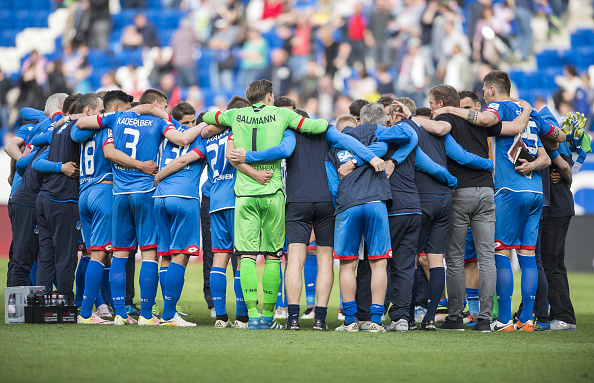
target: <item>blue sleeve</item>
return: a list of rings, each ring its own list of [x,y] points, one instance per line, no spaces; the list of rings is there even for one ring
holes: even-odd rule
[[[31,139],[31,144],[32,144],[39,147],[51,144],[51,142],[53,131],[51,130],[44,133],[36,135],[36,136]]]
[[[127,112],[112,112],[108,113],[105,113],[97,116],[97,120],[101,128],[107,127],[111,127],[116,120],[117,116],[118,116],[122,113],[129,113]]]
[[[45,120],[49,118],[43,114],[43,112],[33,108],[27,107],[20,109],[20,115],[23,119],[28,120],[30,120],[40,122]]]
[[[43,173],[60,173],[62,164],[57,162],[52,162],[47,160],[49,152],[49,148],[41,154],[34,160],[32,165],[33,169]]]
[[[338,185],[340,183],[340,179],[337,171],[330,161],[325,161],[325,165],[328,183],[329,189],[332,195],[334,205],[336,205],[336,197]]]
[[[416,151],[415,166],[416,170],[426,173],[430,175],[441,183],[446,184],[453,190],[457,185],[457,178],[451,175],[446,168],[436,163],[419,148],[417,147]]]
[[[94,135],[98,131],[94,130],[83,130],[79,129],[76,125],[71,129],[71,137],[73,141],[81,143],[86,141]]]
[[[16,163],[16,169],[18,173],[22,176],[24,173],[30,162],[32,161],[35,154],[34,151],[26,156],[20,158]]]
[[[555,127],[553,126],[546,120],[537,112],[533,110],[530,115],[531,119],[531,120],[535,122],[538,130],[538,135],[541,137],[545,137],[549,135],[554,131]]]
[[[398,123],[390,128],[377,129],[376,132],[377,139],[382,141],[400,144],[399,148],[392,157],[398,164],[402,163],[410,153],[418,145],[418,138],[416,133],[413,128],[406,123]]]
[[[551,161],[553,160],[561,154],[556,150],[551,152],[547,151],[548,156],[550,157]]]
[[[384,142],[378,141],[377,141],[366,147],[373,155],[373,156],[382,157],[385,155],[388,149],[388,144]],[[356,154],[353,158],[357,159],[357,164],[361,166],[364,162],[368,162],[370,161],[365,161],[358,156]]]
[[[21,126],[15,135],[15,136],[20,138],[24,140],[26,144],[28,144],[27,140],[28,140],[31,130],[32,132],[33,126],[34,125],[28,125],[30,124],[22,126]]]
[[[330,147],[345,149],[353,153],[357,156],[362,159],[366,162],[368,162],[374,157],[374,153],[359,141],[350,135],[344,134],[337,130],[334,126],[330,126],[326,133],[326,138],[328,143]]]
[[[451,135],[447,133],[445,141],[446,151],[446,155],[455,161],[462,165],[466,166],[470,168],[479,170],[492,171],[494,166],[493,161],[484,158],[471,153],[467,151],[459,145]]]
[[[279,160],[285,158],[289,157],[293,152],[296,146],[296,142],[295,133],[292,131],[287,129],[284,134],[281,143],[277,146],[272,147],[261,151],[247,152],[245,159],[246,163],[259,162],[271,162]]]

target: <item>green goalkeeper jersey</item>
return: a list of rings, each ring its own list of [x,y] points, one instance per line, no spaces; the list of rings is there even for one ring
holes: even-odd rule
[[[327,129],[328,125],[327,121],[320,119],[314,120],[303,117],[291,110],[258,103],[249,107],[238,109],[232,109],[225,112],[207,112],[203,117],[204,123],[215,124],[231,127],[236,148],[243,148],[247,151],[258,151],[267,149],[280,144],[286,129],[291,128],[302,132],[318,134],[324,133]],[[281,174],[281,159],[273,162],[261,162],[250,164],[257,170],[268,170],[274,173],[269,183],[265,185],[259,183],[251,177],[237,171],[235,186],[235,196],[260,196],[273,194],[280,190],[284,190]]]

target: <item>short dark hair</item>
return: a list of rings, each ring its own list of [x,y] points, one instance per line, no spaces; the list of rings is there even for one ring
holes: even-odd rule
[[[480,102],[478,95],[474,92],[470,90],[465,90],[458,92],[458,93],[460,100],[461,100],[468,97],[469,98],[473,101],[472,102],[476,104],[476,103]]]
[[[73,108],[71,112],[71,108],[75,105],[77,100],[82,94],[80,93],[75,93],[70,95],[64,100],[62,110],[64,114],[68,113],[71,114],[75,111]]]
[[[459,107],[460,105],[460,98],[455,88],[449,85],[442,84],[436,86],[430,90],[429,94],[432,95],[436,102],[442,101],[444,106],[448,106]]]
[[[235,95],[230,100],[227,105],[227,110],[236,109],[247,107],[251,106],[251,104],[247,98],[241,96]]]
[[[280,96],[282,97],[275,98],[274,105],[276,107],[290,107],[294,110],[296,110],[296,102],[292,98],[285,96]]]
[[[133,102],[133,96],[129,95],[125,92],[121,90],[114,90],[104,93],[103,100],[105,109],[109,109],[112,105],[120,101],[125,104]]]
[[[196,113],[196,111],[194,107],[189,103],[184,101],[180,102],[174,106],[171,113],[172,117],[178,121],[182,119],[185,115],[190,115],[194,117]]]
[[[416,115],[430,118],[432,113],[431,114],[431,109],[427,107],[421,107],[416,110]]]
[[[138,102],[132,102],[131,105],[132,109],[133,108],[137,106],[141,104]]]
[[[167,100],[167,95],[163,92],[159,90],[151,88],[146,90],[141,94],[139,101],[140,104],[152,104],[157,100],[160,98]]]
[[[260,102],[264,100],[267,94],[273,94],[273,84],[270,80],[262,79],[261,80],[257,80],[251,83],[246,90],[246,97],[252,105],[256,103]]]
[[[483,81],[485,85],[489,87],[492,86],[498,90],[498,92],[502,93],[509,96],[511,89],[511,80],[509,76],[506,72],[498,70],[493,70],[484,77]]]
[[[310,118],[309,114],[304,110],[299,108],[297,108],[293,111],[298,114],[306,118]]]
[[[378,98],[377,103],[381,104],[385,107],[389,107],[393,102],[395,100],[395,96],[391,94],[385,94]]]
[[[361,109],[361,108],[370,103],[367,101],[362,99],[358,99],[354,101],[349,105],[349,113],[352,115],[356,117],[360,117]]]
[[[76,104],[76,113],[83,113],[86,106],[90,106],[93,109],[97,108],[100,97],[94,93],[87,93],[82,95],[77,99]]]

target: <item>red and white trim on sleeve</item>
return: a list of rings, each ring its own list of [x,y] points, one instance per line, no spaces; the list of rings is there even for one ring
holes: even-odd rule
[[[102,146],[102,148],[106,145],[110,144],[114,144],[113,137],[108,137],[105,141]]]
[[[28,144],[27,147],[29,150],[33,150],[34,145],[30,144]]]
[[[489,112],[494,113],[497,117],[500,122],[501,120],[501,118],[497,110],[496,110],[492,108],[487,108],[483,111],[485,112]]]
[[[200,150],[197,149],[199,148],[194,148],[192,151],[196,153],[200,156],[201,159],[206,157],[205,156]]]
[[[193,245],[191,245],[184,249],[170,249],[169,253],[172,254],[185,254],[197,256],[200,255],[200,250],[199,246]]]
[[[228,136],[228,140],[234,140],[233,134],[232,133]]]
[[[498,240],[495,240],[495,250],[505,250],[516,249],[520,249],[520,245],[507,245],[502,242]],[[531,248],[534,249],[534,247]]]
[[[555,129],[555,125],[554,127],[553,125],[549,123],[550,127],[550,128],[549,132],[544,135],[543,137],[547,137],[553,133]]]
[[[218,249],[212,248],[212,252],[215,253],[233,253],[233,249]]]
[[[98,125],[102,128],[104,128],[104,126],[102,124],[102,119],[101,115],[97,115],[97,121]]]
[[[172,122],[172,118],[171,114],[168,114],[168,121],[171,122]]]
[[[168,131],[172,130],[176,130],[174,125],[170,124],[164,131],[163,134],[165,135]]]
[[[52,122],[57,115],[64,116],[62,112],[56,112],[55,114],[51,116],[51,117]]]
[[[377,255],[368,255],[368,259],[372,260],[377,259],[385,259],[392,258],[392,249],[389,249],[386,253]]]
[[[305,117],[301,117],[301,119],[298,125],[296,130],[299,131],[301,131],[302,125],[305,119]]]
[[[219,111],[217,111],[215,115],[215,120],[216,124],[219,124],[219,115],[222,113]]]

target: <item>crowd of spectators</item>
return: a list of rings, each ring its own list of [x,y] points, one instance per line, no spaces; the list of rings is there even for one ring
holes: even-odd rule
[[[426,90],[437,83],[448,83],[458,90],[471,89],[480,93],[483,74],[511,63],[528,60],[531,56],[532,36],[530,21],[534,14],[546,15],[553,30],[567,7],[568,0],[481,0],[465,5],[462,0],[225,0],[161,0],[161,7],[184,10],[185,14],[168,42],[146,18],[147,7],[156,0],[115,0],[116,7],[137,10],[133,23],[122,28],[120,42],[121,49],[133,48],[141,49],[145,59],[151,52],[151,66],[142,68],[131,66],[101,76],[101,89],[121,88],[136,97],[147,87],[158,87],[172,98],[172,104],[182,98],[192,98],[195,104],[207,107],[226,102],[219,97],[202,100],[203,89],[226,94],[243,89],[256,78],[269,78],[275,85],[275,95],[289,95],[312,116],[332,119],[343,112],[349,98],[375,100],[381,94],[391,93],[412,98],[419,105],[425,104]],[[112,27],[113,0],[79,0],[54,3],[70,8],[70,15],[62,40],[62,55],[50,63],[34,51],[23,64],[20,78],[16,84],[8,84],[0,77],[1,125],[6,128],[15,124],[15,118],[7,110],[7,94],[15,85],[21,90],[13,106],[38,106],[48,93],[94,91],[90,79],[93,69],[89,62],[89,52],[99,50],[109,55],[109,44]],[[588,77],[568,67],[560,87],[565,91],[556,93],[555,107],[571,103],[572,109],[591,108],[594,89]],[[213,55],[208,68],[197,68],[197,60],[208,49]],[[200,83],[200,71],[207,71],[209,84]],[[160,46],[170,46],[174,54],[168,54]]]

